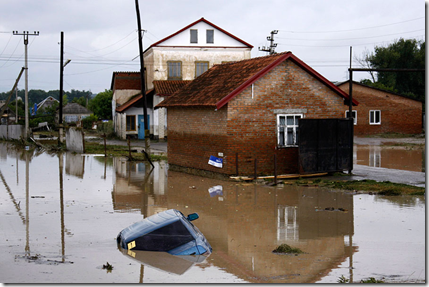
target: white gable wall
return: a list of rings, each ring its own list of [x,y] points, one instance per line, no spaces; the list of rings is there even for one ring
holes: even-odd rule
[[[206,47],[247,47],[246,45],[239,41],[208,24],[204,22],[199,22],[193,26],[170,38],[158,44],[159,47],[164,46],[186,46],[193,47],[191,46]],[[206,30],[214,30],[214,43],[207,43],[206,38]],[[191,38],[190,35],[190,30],[198,30],[198,43],[190,43]]]

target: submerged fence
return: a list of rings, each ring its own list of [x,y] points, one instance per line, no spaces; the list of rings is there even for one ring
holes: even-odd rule
[[[24,126],[20,125],[0,125],[0,138],[2,138],[8,140],[13,139],[18,140],[24,137]]]

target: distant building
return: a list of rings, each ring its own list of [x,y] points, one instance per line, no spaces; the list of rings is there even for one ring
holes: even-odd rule
[[[81,125],[81,121],[92,114],[92,111],[91,111],[77,103],[69,103],[63,107],[63,112],[62,110],[63,118],[63,122],[66,123],[75,123],[79,126]],[[59,111],[57,111],[56,117],[56,121],[58,122],[59,116]]]
[[[55,104],[59,104],[59,101],[51,96],[48,97],[39,103],[37,105],[37,109],[38,111],[44,109],[54,106]]]
[[[420,134],[423,130],[423,102],[398,94],[384,90],[368,86],[357,82],[353,82],[352,91],[352,97],[357,100],[360,104],[353,108],[353,116],[355,120],[354,131],[354,135],[365,135],[391,133],[412,134]],[[347,93],[349,92],[349,81],[338,83],[338,87]],[[344,116],[348,118],[348,109],[344,109]]]

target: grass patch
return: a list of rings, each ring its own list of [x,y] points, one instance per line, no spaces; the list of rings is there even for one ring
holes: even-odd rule
[[[332,180],[328,180],[324,179],[315,181],[303,180],[302,179],[295,181],[295,184],[300,185],[317,185],[321,187],[325,187],[338,189],[345,190],[365,192],[370,193],[372,192],[381,195],[397,196],[398,195],[425,195],[425,188],[409,185],[389,182],[389,181],[378,182],[374,180],[356,180],[348,181]]]
[[[365,279],[365,280],[363,279],[359,282],[362,283],[366,283],[370,284],[379,283],[384,283],[384,281],[375,279],[374,277],[370,277],[369,279]]]
[[[287,244],[281,244],[281,245],[276,248],[276,249],[271,252],[275,253],[279,253],[294,254],[299,254],[304,253],[301,249],[292,247]]]

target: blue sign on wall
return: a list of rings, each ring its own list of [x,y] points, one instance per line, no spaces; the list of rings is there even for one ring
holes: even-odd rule
[[[223,159],[212,156],[211,155],[208,163],[208,164],[212,165],[216,167],[221,168],[223,167]]]

